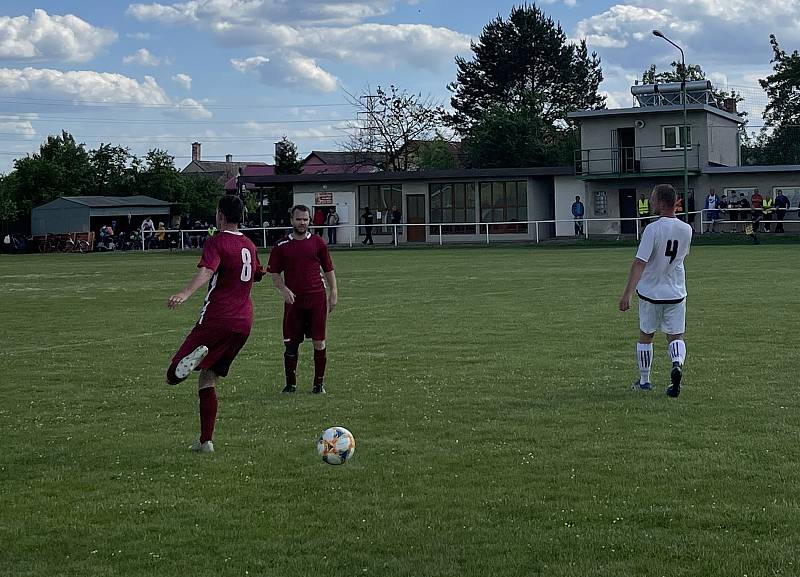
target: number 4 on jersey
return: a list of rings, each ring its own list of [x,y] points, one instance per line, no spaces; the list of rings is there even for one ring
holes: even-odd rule
[[[674,261],[678,253],[678,248],[679,244],[678,240],[668,240],[666,247],[665,256],[670,258],[670,265]]]

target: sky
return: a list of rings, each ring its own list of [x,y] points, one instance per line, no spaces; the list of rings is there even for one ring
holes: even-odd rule
[[[14,159],[36,151],[47,136],[66,129],[91,150],[104,142],[127,147],[138,156],[157,146],[173,155],[179,170],[190,162],[192,141],[201,142],[204,160],[222,160],[227,153],[240,161],[273,162],[274,144],[284,135],[295,142],[302,157],[314,150],[337,150],[346,139],[345,126],[356,119],[355,109],[347,103],[347,94],[361,94],[370,87],[394,85],[448,104],[447,84],[456,78],[455,56],[471,58],[470,41],[478,38],[485,24],[498,15],[506,19],[515,3],[493,0],[195,0],[132,3],[113,0],[39,1],[0,0],[0,174],[12,171]],[[774,32],[785,51],[795,50],[800,42],[800,0],[630,0],[626,3],[580,0],[545,0],[537,5],[561,25],[570,40],[584,39],[601,58],[608,108],[631,106],[630,86],[651,63],[665,69],[679,54],[675,48],[650,33],[656,27],[685,49],[687,62],[701,65],[714,84],[744,93],[752,127],[758,128],[765,98],[757,82],[771,72],[769,35]]]

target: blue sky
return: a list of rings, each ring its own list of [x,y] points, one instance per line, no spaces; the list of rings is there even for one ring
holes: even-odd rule
[[[470,56],[469,42],[496,15],[507,16],[514,3],[491,0],[440,1],[426,0],[194,0],[150,2],[45,1],[27,2],[0,0],[0,172],[10,171],[14,158],[36,150],[44,137],[66,128],[91,149],[104,142],[128,146],[138,155],[155,146],[169,150],[180,169],[189,161],[191,141],[201,141],[204,159],[221,159],[228,153],[238,160],[271,162],[275,141],[285,134],[305,153],[315,149],[334,150],[347,138],[343,126],[355,117],[344,92],[359,93],[367,86],[392,84],[448,102],[447,83],[455,79],[455,55]],[[649,33],[658,27],[685,47],[688,62],[701,64],[715,84],[732,86],[746,95],[754,126],[765,101],[756,81],[770,72],[769,34],[774,32],[785,49],[794,50],[800,42],[800,0],[698,0],[626,1],[549,0],[538,5],[561,24],[570,39],[584,38],[601,57],[609,107],[630,105],[629,85],[651,63],[666,67],[678,51]]]

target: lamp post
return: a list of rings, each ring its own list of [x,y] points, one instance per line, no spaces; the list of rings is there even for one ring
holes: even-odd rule
[[[683,120],[681,140],[683,151],[683,174],[684,178],[683,199],[683,204],[686,221],[689,222],[688,209],[688,170],[687,145],[688,135],[687,116],[686,73],[685,56],[682,48],[668,38],[658,29],[652,30],[653,35],[661,38],[671,44],[679,50],[681,55],[681,78],[681,95],[683,111]]]

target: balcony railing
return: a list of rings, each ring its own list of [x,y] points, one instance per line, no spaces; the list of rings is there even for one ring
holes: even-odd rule
[[[578,176],[628,176],[645,175],[654,173],[679,172],[683,171],[683,149],[665,149],[660,145],[654,146],[642,146],[607,148],[596,148],[575,150],[575,171]],[[689,171],[698,171],[700,167],[700,144],[693,144],[687,151],[687,163]]]

